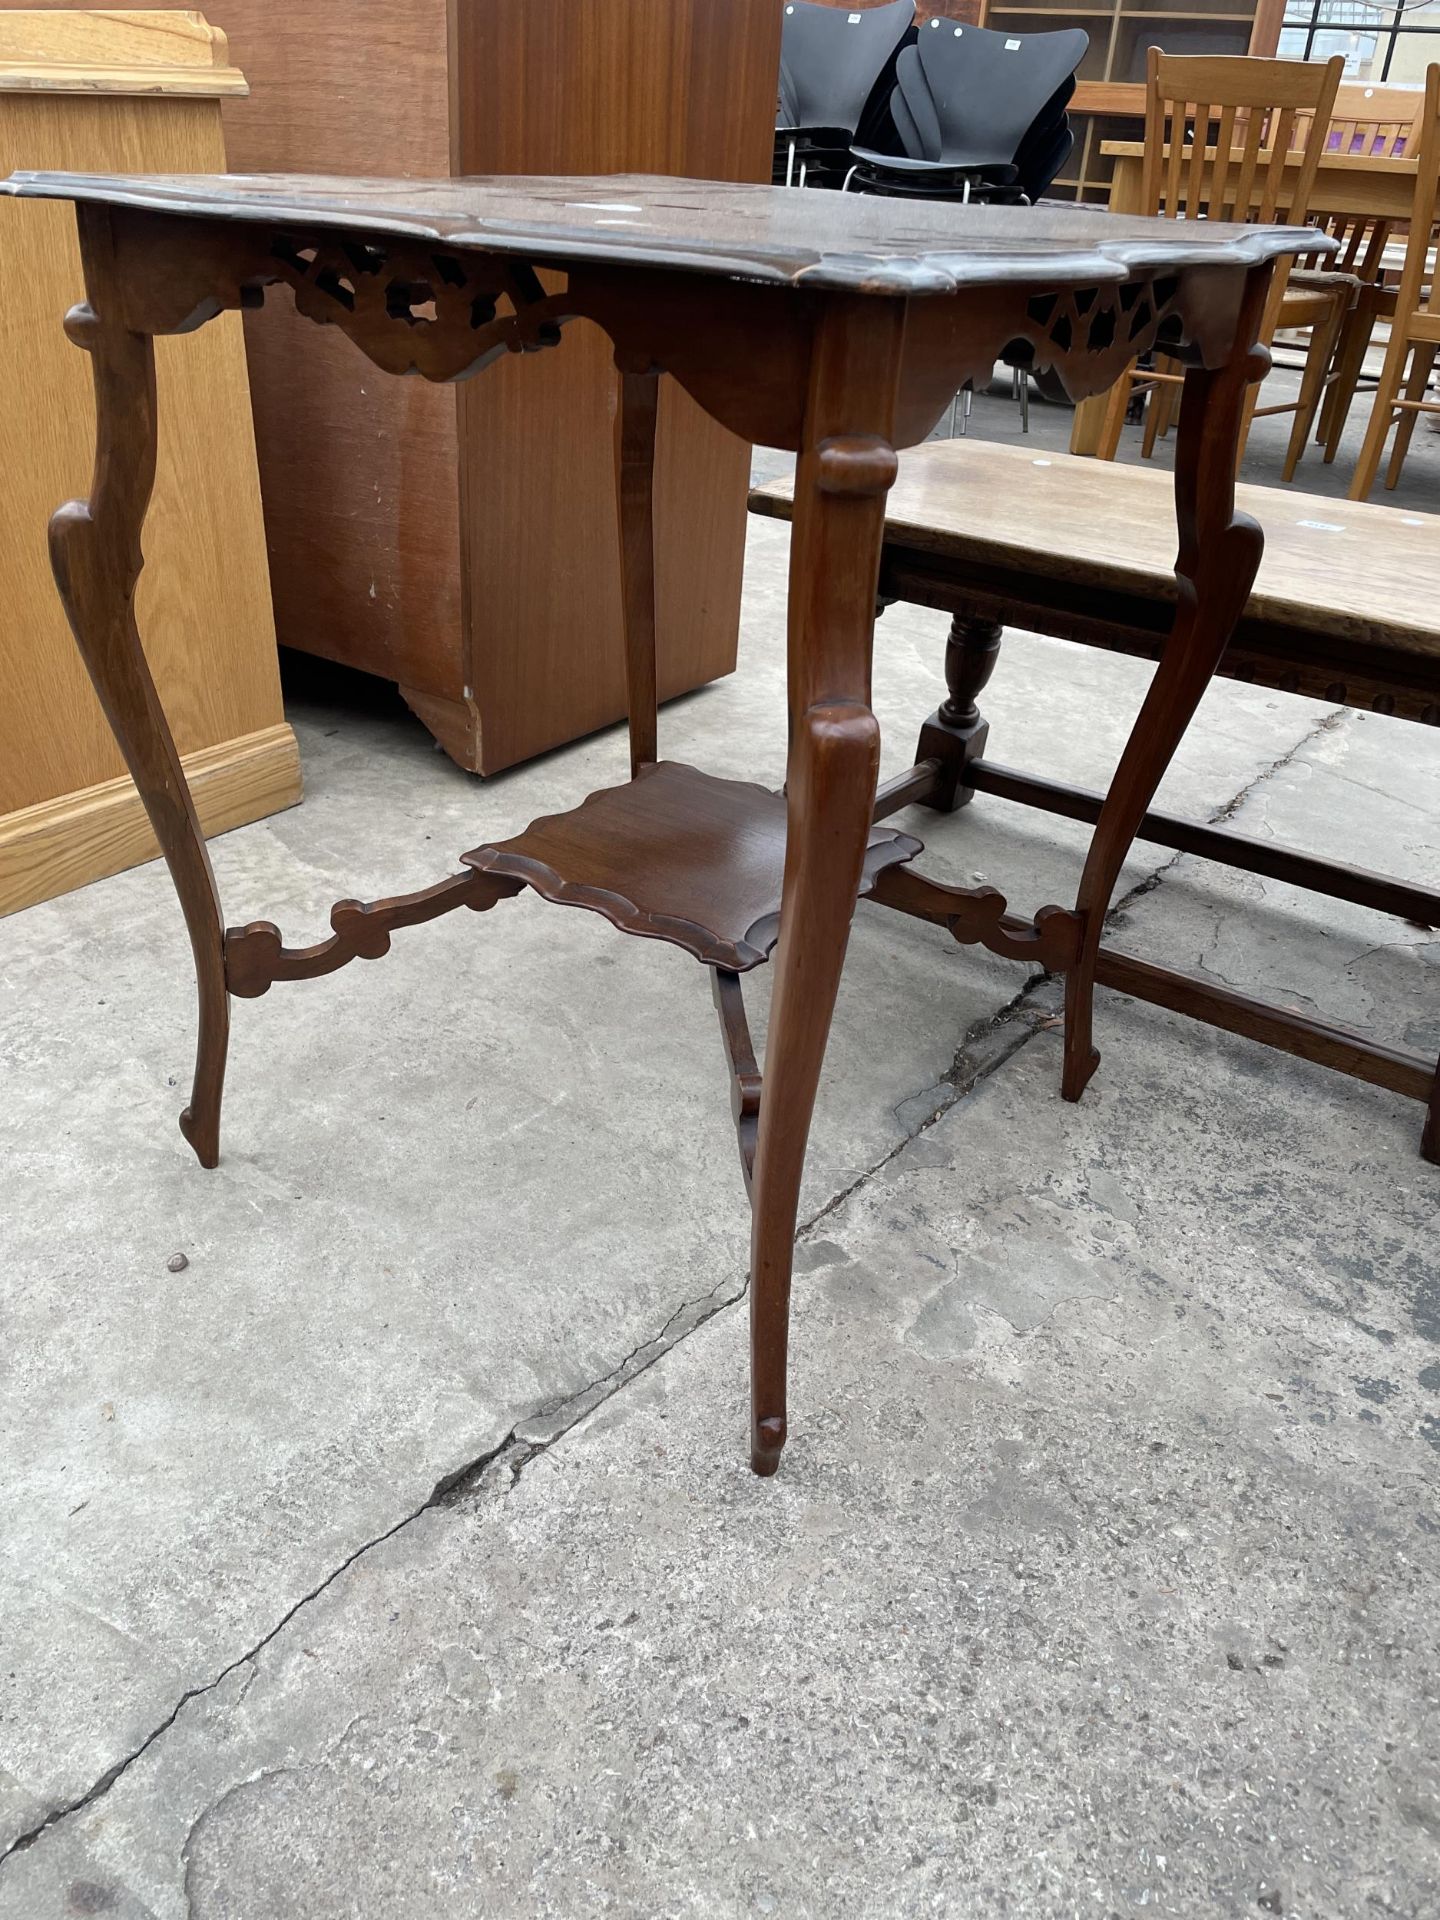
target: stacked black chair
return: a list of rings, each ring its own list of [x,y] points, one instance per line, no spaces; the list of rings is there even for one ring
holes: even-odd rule
[[[899,52],[916,41],[915,0],[891,0],[891,4],[855,11],[798,0],[787,0],[783,17],[779,95],[773,180],[778,184],[840,187],[850,166],[850,147],[856,142],[884,147],[896,144],[889,118]]]
[[[1008,35],[935,17],[897,57],[890,109],[899,151],[860,141],[852,145],[852,168],[846,182],[853,190],[894,196],[1032,203],[1047,191],[1069,154],[1074,141],[1065,109],[1075,89],[1075,73],[1090,43],[1081,29],[1028,35]]]

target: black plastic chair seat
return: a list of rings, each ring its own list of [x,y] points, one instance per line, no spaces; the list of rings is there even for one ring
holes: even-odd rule
[[[898,50],[914,35],[915,0],[890,0],[890,4],[854,12],[801,0],[788,0],[783,17],[777,131],[783,136],[820,130],[836,133],[842,147],[855,138],[877,86],[888,82]]]
[[[891,113],[902,154],[887,154],[871,145],[852,147],[852,155],[872,190],[916,195],[928,175],[934,197],[950,197],[956,181],[962,194],[978,173],[991,177],[996,167],[1012,167],[1019,194],[1032,202],[1048,189],[1074,144],[1065,109],[1074,91],[1076,69],[1090,45],[1082,29],[1027,35],[1007,35],[935,17],[897,57]]]
[[[947,174],[958,176],[968,172],[1006,171],[1013,176],[1019,171],[1008,157],[1000,157],[971,159],[959,164],[948,161],[919,160],[859,147],[850,147],[849,152],[852,160],[901,177],[910,176],[918,180]]]

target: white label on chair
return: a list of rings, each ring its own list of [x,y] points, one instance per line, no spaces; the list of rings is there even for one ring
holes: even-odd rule
[[[1345,524],[1328,522],[1312,519],[1301,519],[1296,522],[1298,526],[1318,531],[1339,532],[1345,531]]]
[[[858,13],[852,13],[848,15],[847,24],[859,24],[862,19],[862,15]]]
[[[1008,39],[1005,44],[1005,51],[1019,50],[1022,44],[1019,39]]]

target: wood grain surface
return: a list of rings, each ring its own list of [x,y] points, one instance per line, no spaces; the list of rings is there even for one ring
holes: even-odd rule
[[[515,251],[535,263],[653,266],[746,281],[885,298],[946,295],[979,287],[1098,285],[1186,267],[1247,267],[1289,256],[1333,251],[1321,235],[1294,227],[1214,221],[1166,221],[1056,205],[1023,209],[934,201],[893,202],[865,195],[803,194],[781,187],[642,174],[490,177],[412,180],[301,175],[83,176],[25,172],[0,186],[8,192],[266,225],[300,224],[325,229],[431,240],[452,248]]]
[[[627,711],[620,584],[611,474],[617,387],[610,344],[597,328],[578,323],[557,354],[508,362],[460,389],[471,685],[481,715],[479,765],[491,771],[612,722]],[[773,0],[481,0],[456,10],[456,173],[646,173],[758,182],[770,177],[781,11]],[[735,664],[749,451],[670,381],[663,381],[655,458],[656,676],[661,701],[730,672]],[[616,198],[607,179],[598,198]]]
[[[624,932],[677,945],[707,964],[742,973],[764,962],[777,940],[787,833],[787,798],[756,784],[719,778],[682,763],[663,761],[646,766],[626,785],[597,791],[573,810],[536,819],[520,835],[463,854],[464,863],[485,873],[519,880],[551,901],[599,913]],[[875,828],[857,856],[864,891],[887,866],[915,857],[919,842],[888,828]]]
[[[0,916],[157,857],[160,848],[133,781],[126,775],[0,816]],[[280,724],[185,755],[182,763],[203,832],[208,836],[260,819],[299,802],[301,774],[296,738],[288,725]]]
[[[196,12],[173,10],[90,10],[44,7],[0,9],[0,91],[169,95],[215,98],[242,95],[247,91],[244,75],[229,62],[226,36]]]
[[[460,519],[455,393],[368,376],[345,343],[276,302],[245,320],[277,628],[281,642],[459,701],[468,678],[461,650]],[[225,138],[232,166],[367,172],[380,163],[398,174],[446,174],[452,164],[446,0],[308,0],[303,7],[276,7],[271,0],[229,0],[224,16],[233,56],[251,81],[251,96],[225,105]]]
[[[1078,462],[1070,455],[1037,456],[1027,449],[966,439],[931,444],[905,452],[887,507],[887,535],[918,551],[978,564],[1018,562],[1040,575],[1174,601],[1175,537],[1171,476],[1135,466]],[[1432,592],[1439,521],[1432,515],[1240,484],[1236,502],[1262,524],[1267,542],[1248,613],[1295,627],[1382,642],[1404,651],[1440,658],[1440,612]],[[787,478],[756,490],[751,503],[761,513],[790,516],[791,483]]]

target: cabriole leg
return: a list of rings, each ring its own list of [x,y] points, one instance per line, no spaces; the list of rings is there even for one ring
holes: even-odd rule
[[[1092,1038],[1096,957],[1113,889],[1136,832],[1246,604],[1264,546],[1260,527],[1234,505],[1236,454],[1247,415],[1247,396],[1268,367],[1268,353],[1256,343],[1270,275],[1268,267],[1249,275],[1230,363],[1216,371],[1193,369],[1185,375],[1176,458],[1175,492],[1179,545],[1176,567],[1178,603],[1173,629],[1110,786],[1085,863],[1076,904],[1083,923],[1080,952],[1067,976],[1062,1094],[1078,1101],[1099,1060]]]
[[[221,913],[208,854],[170,730],[146,663],[134,616],[134,594],[143,563],[141,532],[153,484],[156,456],[156,400],[153,341],[106,319],[103,225],[91,216],[84,225],[87,284],[100,312],[87,305],[74,308],[65,322],[71,340],[91,354],[97,409],[97,453],[90,498],[61,506],[50,523],[50,548],[55,577],[77,645],[151,822],[179,896],[194,955],[199,995],[199,1042],[190,1104],[181,1115],[180,1128],[204,1167],[218,1164],[219,1122],[229,1027]]]
[[[890,436],[903,335],[902,303],[857,298],[829,309],[813,354],[802,452],[797,467],[789,601],[789,699],[791,738],[787,775],[788,829],[775,983],[765,1060],[754,1177],[751,1273],[752,1466],[759,1475],[775,1472],[786,1437],[788,1328],[794,1234],[809,1128],[869,834],[879,763],[879,727],[870,708],[870,659],[886,495],[898,468]]]

